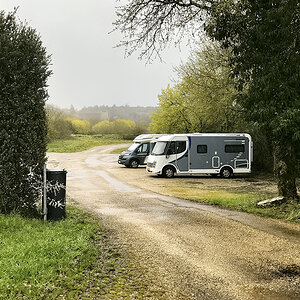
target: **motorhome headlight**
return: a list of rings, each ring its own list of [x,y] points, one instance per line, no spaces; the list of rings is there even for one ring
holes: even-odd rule
[[[147,167],[154,168],[155,168],[156,164],[156,161],[152,161],[154,162],[149,162],[147,163]]]

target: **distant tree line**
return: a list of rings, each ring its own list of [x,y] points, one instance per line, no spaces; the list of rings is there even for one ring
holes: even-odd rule
[[[108,134],[116,134],[120,136],[120,138],[127,139],[132,139],[139,134],[146,133],[148,129],[149,122],[145,121],[136,121],[121,119],[117,119],[113,121],[106,120],[98,122],[93,124],[91,121],[84,119],[79,119],[74,117],[70,114],[66,113],[66,111],[50,105],[48,105],[46,109],[47,118],[48,126],[48,141],[70,138],[72,134],[82,134],[86,135],[91,134],[99,134],[103,135]]]
[[[100,106],[96,105],[97,106],[82,107],[84,108],[78,110],[71,106],[70,109],[64,109],[64,112],[72,117],[77,118],[83,120],[87,120],[93,125],[101,121],[108,121],[112,122],[118,119],[129,120],[136,122],[145,121],[149,122],[149,117],[156,107],[147,106],[149,107],[137,106],[133,107],[128,105],[122,106],[115,106],[117,105],[109,106],[104,105]]]

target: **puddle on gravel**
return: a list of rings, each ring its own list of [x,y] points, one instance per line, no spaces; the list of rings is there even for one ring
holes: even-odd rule
[[[89,156],[85,161],[86,164],[90,167],[97,167],[101,164],[100,163],[97,158],[99,156],[97,155],[91,155],[93,156]]]
[[[106,181],[116,190],[120,192],[126,192],[135,193],[139,193],[140,191],[140,190],[129,186],[114,178],[104,171],[96,171],[96,174],[100,176]]]
[[[103,215],[115,217],[122,220],[127,223],[130,223],[136,225],[145,225],[149,223],[149,220],[148,220],[144,218],[142,213],[132,211],[132,210],[126,208],[114,207],[110,207],[104,207],[97,209],[93,210],[97,213]]]
[[[80,168],[82,169],[68,169],[67,172],[68,172],[67,176],[67,180],[74,179],[81,179],[88,178],[88,172],[84,169]]]
[[[296,265],[297,264],[293,264],[291,265],[286,265],[288,266],[278,268],[278,270],[276,270],[275,275],[278,277],[290,277],[294,278],[296,277],[300,277],[300,266]]]
[[[155,198],[156,198],[170,205],[176,205],[176,206],[188,209],[198,209],[210,212],[215,214],[241,223],[257,229],[263,231],[270,233],[283,238],[286,238],[295,242],[300,243],[300,234],[298,229],[289,228],[283,224],[278,224],[277,222],[243,212],[222,208],[215,206],[207,204],[194,201],[184,200],[178,198],[174,198],[170,196],[166,196],[157,194]]]

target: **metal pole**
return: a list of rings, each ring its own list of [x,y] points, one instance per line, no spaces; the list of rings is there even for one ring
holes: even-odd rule
[[[43,209],[44,221],[48,220],[47,219],[47,187],[46,170],[46,164],[44,164],[43,177],[43,200],[44,198],[43,205]]]

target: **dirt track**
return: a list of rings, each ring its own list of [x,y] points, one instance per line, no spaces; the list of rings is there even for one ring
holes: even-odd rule
[[[143,167],[135,170],[125,168],[117,164],[117,156],[109,153],[115,146],[104,146],[80,153],[64,154],[50,153],[48,163],[49,168],[64,168],[68,171],[67,194],[85,208],[97,214],[108,226],[114,230],[120,242],[144,268],[150,281],[152,282],[151,291],[157,298],[168,299],[300,299],[300,226],[223,209],[186,200],[161,195],[151,191],[153,186],[159,186],[163,179],[147,175]],[[210,184],[227,184],[219,179],[205,179]],[[181,184],[178,178],[176,184]]]

